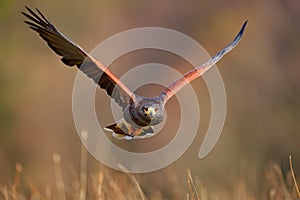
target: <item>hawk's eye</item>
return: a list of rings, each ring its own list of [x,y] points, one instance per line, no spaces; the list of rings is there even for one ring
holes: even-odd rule
[[[146,107],[143,108],[144,112],[148,112],[148,108]]]
[[[159,111],[157,110],[159,109],[155,108],[155,112]]]

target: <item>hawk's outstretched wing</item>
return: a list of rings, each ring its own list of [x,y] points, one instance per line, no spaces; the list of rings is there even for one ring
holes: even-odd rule
[[[49,47],[59,55],[63,57],[61,59],[64,64],[69,66],[73,66],[75,65],[84,73],[103,89],[105,89],[108,95],[112,98],[124,109],[129,102],[130,101],[135,101],[135,97],[133,93],[115,76],[100,62],[87,53],[79,46],[71,41],[58,31],[52,23],[36,8],[37,13],[26,7],[29,13],[22,12],[22,14],[30,20],[24,22],[29,25],[30,28],[39,33],[40,36],[48,43]]]
[[[233,41],[223,49],[216,54],[203,64],[190,71],[185,74],[179,79],[170,84],[160,96],[163,98],[165,103],[175,94],[181,89],[195,79],[200,77],[201,76],[214,65],[227,53],[233,49],[238,43],[240,40],[242,36],[247,23],[247,21],[245,21],[241,29]]]

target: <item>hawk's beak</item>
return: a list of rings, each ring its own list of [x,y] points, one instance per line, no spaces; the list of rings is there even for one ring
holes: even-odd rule
[[[152,116],[156,115],[157,112],[155,108],[151,107],[149,107],[147,111],[145,111],[146,114]]]

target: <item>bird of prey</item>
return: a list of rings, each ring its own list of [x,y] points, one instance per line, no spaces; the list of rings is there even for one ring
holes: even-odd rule
[[[27,12],[21,12],[27,19],[25,22],[30,28],[38,33],[47,43],[50,48],[57,54],[62,57],[61,61],[70,67],[75,66],[95,82],[100,88],[104,89],[109,96],[122,108],[123,114],[123,118],[111,125],[105,127],[105,130],[111,131],[115,138],[128,140],[145,138],[153,136],[154,134],[152,127],[162,122],[164,114],[164,108],[169,99],[173,97],[177,92],[192,81],[200,77],[223,57],[227,53],[233,49],[237,45],[241,38],[247,23],[247,21],[245,21],[240,31],[232,42],[203,64],[186,73],[180,78],[172,83],[158,96],[151,98],[140,96],[131,91],[106,67],[98,60],[84,50],[78,45],[67,38],[37,9],[34,11],[27,7],[26,6]]]

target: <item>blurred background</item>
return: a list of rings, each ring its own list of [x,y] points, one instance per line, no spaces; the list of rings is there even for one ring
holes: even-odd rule
[[[249,20],[244,37],[237,47],[218,64],[225,85],[227,98],[227,116],[221,137],[212,152],[202,160],[197,159],[198,150],[208,126],[210,115],[210,98],[203,79],[193,81],[192,86],[197,92],[201,114],[200,128],[195,142],[181,158],[170,166],[156,172],[136,175],[139,183],[147,196],[155,195],[152,199],[182,199],[186,197],[187,187],[187,168],[209,191],[214,190],[230,195],[236,182],[242,181],[255,198],[265,192],[261,188],[266,178],[265,171],[270,162],[276,161],[285,174],[289,169],[288,156],[292,154],[296,173],[300,174],[300,122],[300,68],[298,60],[300,56],[300,28],[298,20],[300,16],[300,2],[296,0],[249,1],[245,0],[213,1],[137,1],[106,1],[92,0],[87,2],[82,0],[70,1],[32,1],[0,0],[0,7],[0,150],[0,184],[13,184],[16,163],[22,163],[24,177],[30,177],[41,189],[46,186],[54,187],[55,181],[52,155],[57,152],[61,157],[65,183],[72,182],[72,170],[79,174],[81,143],[74,126],[72,111],[72,96],[73,82],[77,72],[75,68],[67,68],[41,39],[23,23],[24,18],[20,13],[26,5],[32,8],[39,8],[56,26],[63,33],[88,51],[92,50],[97,44],[114,34],[136,27],[155,26],[177,30],[195,39],[212,55],[229,43],[233,38],[245,19]],[[157,62],[169,65],[183,74],[192,67],[188,62],[171,53],[150,50],[128,53],[114,62],[110,67],[119,76],[138,64]],[[171,131],[175,128],[171,126],[165,130],[166,134],[159,139],[152,138],[149,143],[145,142],[120,143],[124,148],[129,147],[138,151],[145,151],[141,146],[147,149],[157,149],[172,138]],[[99,116],[110,113],[101,111],[101,106],[109,105],[110,101],[103,91],[98,90],[96,96]],[[97,172],[102,165],[91,156],[88,156],[88,178]],[[119,172],[105,168],[116,180],[123,175]],[[163,88],[155,87],[152,91],[154,95]],[[112,118],[107,118],[103,125],[112,123]],[[175,98],[171,103],[175,105],[174,114],[178,103]],[[167,106],[167,111],[172,109]]]

